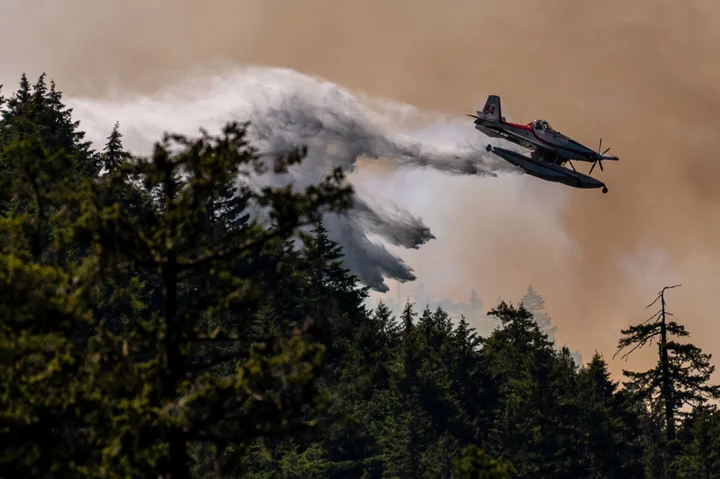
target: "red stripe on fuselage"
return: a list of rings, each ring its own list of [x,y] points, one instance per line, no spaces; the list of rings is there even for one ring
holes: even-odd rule
[[[508,122],[504,122],[505,125],[518,129],[530,132],[534,138],[535,138],[541,143],[547,145],[552,149],[557,149],[567,151],[575,154],[585,156],[583,157],[588,157],[588,153],[580,150],[575,149],[571,147],[558,145],[548,141],[538,136],[534,129],[532,128],[532,124],[520,124]]]
[[[518,124],[509,122],[506,122],[506,124],[512,127],[532,132],[532,130],[531,126],[522,124]]]

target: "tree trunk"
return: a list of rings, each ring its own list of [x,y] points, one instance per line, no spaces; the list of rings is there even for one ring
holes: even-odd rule
[[[669,363],[667,348],[666,313],[664,296],[660,298],[662,302],[661,323],[661,339],[659,344],[662,373],[662,392],[665,408],[666,430],[667,438],[668,442],[672,441],[675,437],[674,410],[671,394],[672,385],[670,384]]]
[[[168,165],[164,187],[166,196],[169,221],[169,246],[166,261],[162,268],[165,318],[165,342],[166,366],[163,396],[165,400],[176,402],[178,393],[177,386],[183,375],[183,360],[180,348],[180,332],[178,326],[178,268],[177,253],[174,248],[177,231],[175,220],[173,216],[175,210],[176,186],[172,173],[172,168]],[[182,427],[172,426],[168,432],[168,470],[172,479],[190,479],[190,459],[187,449],[186,435]]]
[[[164,396],[166,400],[177,401],[177,386],[182,376],[182,358],[179,346],[179,338],[177,328],[177,257],[174,250],[169,250],[167,260],[163,268],[165,319],[165,323],[166,377],[164,388]],[[168,441],[169,445],[169,469],[172,479],[190,479],[189,466],[190,459],[187,450],[187,443],[184,431],[178,427],[172,427],[169,431]]]

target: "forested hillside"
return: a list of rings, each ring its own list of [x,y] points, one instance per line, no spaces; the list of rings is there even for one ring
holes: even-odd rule
[[[267,162],[248,144],[243,124],[229,124],[218,136],[202,132],[193,138],[169,134],[159,139],[150,158],[137,158],[124,151],[120,124],[110,132],[104,149],[94,152],[54,84],[41,77],[33,85],[23,76],[18,90],[4,100],[0,129],[0,432],[0,476],[4,478],[87,477],[418,478],[720,478],[720,418],[709,398],[718,397],[708,356],[685,340],[685,328],[661,314],[617,334],[622,354],[640,346],[658,348],[658,367],[646,372],[626,372],[626,385],[612,381],[601,353],[579,366],[567,348],[558,348],[524,305],[499,303],[486,313],[496,323],[493,332],[481,338],[466,320],[453,321],[441,308],[419,310],[409,303],[399,316],[382,304],[370,310],[365,305],[368,293],[342,265],[342,250],[328,238],[321,221],[323,213],[352,207],[352,190],[339,170],[306,191],[255,187],[250,178],[303,161],[303,150]]]

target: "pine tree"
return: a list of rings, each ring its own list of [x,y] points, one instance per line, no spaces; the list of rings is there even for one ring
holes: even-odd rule
[[[379,439],[384,465],[384,475],[395,477],[403,476],[412,477],[423,477],[423,468],[421,459],[423,451],[428,447],[427,439],[431,429],[431,420],[422,406],[420,369],[422,364],[421,334],[415,322],[416,313],[410,303],[405,306],[401,319],[401,341],[390,366],[390,385],[388,410],[383,422]]]
[[[10,99],[0,122],[0,235],[4,240],[0,248],[1,305],[0,324],[2,350],[0,366],[4,387],[0,416],[4,454],[2,472],[12,477],[43,477],[51,473],[56,477],[77,477],[85,474],[84,465],[101,462],[101,451],[95,445],[97,427],[93,417],[100,407],[93,379],[100,369],[96,356],[88,355],[94,329],[92,304],[78,281],[84,271],[78,267],[85,249],[72,238],[71,224],[63,218],[71,213],[71,205],[89,176],[82,174],[91,155],[82,141],[83,133],[77,130],[53,86],[48,92],[43,75],[32,88],[23,74],[19,91]]]
[[[8,145],[14,141],[36,140],[51,156],[62,153],[73,159],[71,167],[75,173],[84,178],[96,176],[98,170],[95,154],[90,147],[90,142],[85,140],[85,133],[79,129],[79,122],[72,119],[72,109],[63,104],[62,93],[56,90],[54,80],[48,90],[45,80],[45,74],[41,75],[32,87],[24,74],[21,78],[19,91],[7,100],[0,124],[2,146]]]
[[[477,293],[475,289],[472,289],[469,301],[466,308],[467,317],[466,318],[474,328],[484,335],[489,335],[496,325],[493,319],[492,319],[485,314],[484,303]]]
[[[545,304],[544,300],[537,292],[533,290],[532,286],[528,286],[528,290],[522,297],[520,302],[526,310],[530,312],[540,328],[548,337],[551,342],[555,342],[554,335],[558,327],[551,325],[550,318],[544,310]]]
[[[703,403],[706,399],[720,397],[720,388],[707,384],[715,368],[710,363],[711,355],[703,353],[699,348],[691,344],[682,344],[672,339],[673,336],[680,338],[690,335],[683,326],[675,321],[668,321],[664,295],[666,290],[674,287],[665,287],[648,307],[660,301],[660,310],[645,322],[621,331],[624,337],[619,341],[618,352],[632,346],[631,350],[623,356],[625,358],[635,350],[657,339],[659,359],[657,366],[650,370],[640,373],[623,370],[623,374],[629,378],[640,398],[655,403],[661,400],[664,411],[667,440],[672,441],[675,436],[676,417],[684,405],[694,406]]]
[[[579,438],[582,432],[577,419],[579,407],[575,396],[576,368],[568,351],[556,351],[546,334],[542,332],[530,313],[521,306],[517,309],[501,301],[499,306],[489,313],[500,320],[502,326],[483,342],[482,354],[488,363],[489,372],[495,383],[495,399],[491,405],[493,413],[493,422],[487,442],[486,450],[493,455],[506,457],[518,472],[518,477],[577,477],[581,469],[579,449]]]
[[[639,437],[639,431],[632,429],[632,423],[627,416],[632,413],[626,410],[623,398],[617,394],[617,383],[612,381],[605,361],[597,351],[586,366],[579,371],[578,399],[582,407],[582,428],[586,431],[587,440],[583,442],[584,452],[583,456],[589,470],[598,477],[618,478],[642,477],[643,471],[641,460],[641,452],[635,444]]]
[[[87,259],[84,283],[89,288],[115,272],[144,271],[155,281],[144,285],[140,277],[116,296],[119,301],[128,300],[147,313],[120,335],[109,334],[100,326],[97,346],[109,369],[100,382],[107,402],[103,419],[115,424],[99,441],[101,448],[122,445],[117,455],[106,457],[101,467],[126,475],[145,471],[176,478],[189,477],[193,461],[191,453],[198,444],[213,447],[220,469],[230,472],[239,464],[236,456],[256,438],[275,434],[306,425],[305,408],[316,404],[315,372],[321,365],[322,347],[304,341],[301,329],[275,341],[251,345],[243,333],[243,319],[265,302],[263,272],[244,265],[262,251],[285,243],[301,225],[313,222],[320,211],[347,207],[351,190],[341,184],[343,177],[338,170],[324,182],[299,194],[288,188],[256,191],[238,185],[236,193],[245,198],[246,204],[269,208],[271,226],[252,221],[240,234],[236,230],[208,233],[206,204],[218,198],[216,185],[236,185],[237,175],[262,174],[266,169],[244,140],[245,130],[237,124],[229,124],[218,138],[203,133],[199,140],[177,135],[166,135],[149,160],[126,163],[86,190],[87,197],[70,209],[82,220],[75,225],[75,238],[93,241],[93,255]],[[139,223],[126,209],[105,205],[103,190],[131,188],[125,176],[142,174],[147,189],[157,191],[162,206],[148,222]],[[297,159],[284,157],[277,160],[276,170]],[[158,310],[141,298],[159,296]],[[278,271],[278,262],[273,262],[264,271]],[[180,170],[186,176],[180,186],[176,180]],[[157,443],[147,443],[146,437],[154,437]]]
[[[711,355],[703,353],[701,349],[691,344],[681,344],[672,337],[685,337],[689,335],[683,326],[675,321],[668,321],[667,317],[671,315],[666,309],[665,292],[673,287],[664,287],[648,308],[660,301],[660,310],[643,323],[622,330],[623,337],[619,341],[617,354],[625,348],[631,348],[622,358],[627,358],[633,351],[655,341],[658,345],[658,361],[655,368],[642,372],[634,372],[623,370],[623,374],[629,379],[628,384],[637,399],[646,403],[648,411],[648,429],[652,431],[657,412],[662,411],[664,435],[665,442],[652,441],[652,448],[657,450],[658,459],[648,464],[664,477],[675,477],[674,466],[678,452],[676,437],[677,418],[687,414],[681,409],[685,406],[701,406],[707,399],[720,397],[720,390],[718,386],[708,384],[715,367],[710,364]]]
[[[483,314],[484,306],[483,302],[478,295],[475,289],[472,289],[470,297],[469,304],[471,311],[477,315]]]
[[[338,301],[342,306],[354,311],[362,309],[362,305],[367,296],[368,288],[358,287],[357,278],[348,271],[343,265],[343,256],[342,248],[336,243],[329,239],[327,230],[321,220],[314,222],[311,234],[304,237],[305,248],[303,250],[303,256],[306,260],[310,269],[311,281],[318,291],[325,290],[327,294],[336,294],[343,293],[344,297]],[[322,302],[327,298],[319,298]]]
[[[434,302],[423,293],[396,318],[382,301],[371,311],[366,307],[367,291],[343,265],[343,252],[322,224],[322,214],[352,206],[340,170],[309,190],[250,186],[270,167],[245,140],[245,126],[230,123],[219,136],[164,135],[148,159],[125,153],[117,123],[100,155],[92,153],[53,84],[45,84],[44,74],[34,85],[23,78],[0,119],[0,446],[1,477],[282,477],[473,477],[564,478],[720,477],[720,416],[709,400],[720,396],[711,379],[710,355],[677,339],[689,334],[666,310],[664,291],[658,296],[662,308],[650,321],[623,331],[619,350],[659,341],[658,366],[644,373],[624,373],[631,380],[619,389],[599,352],[583,368],[567,347],[555,347],[543,300],[530,286],[518,308],[501,302],[487,318],[500,326],[482,338],[463,316],[456,320],[447,313],[468,312],[470,321],[484,306],[473,289],[468,303]],[[272,164],[279,172],[303,158],[301,150]]]
[[[0,235],[5,239],[0,246],[0,448],[0,477],[81,477],[83,465],[100,461],[101,451],[96,447],[93,417],[98,408],[97,396],[89,392],[93,386],[92,378],[99,368],[96,360],[87,354],[87,331],[91,326],[89,309],[73,280],[76,270],[38,263],[32,248],[34,241],[33,226],[27,217],[0,218]]]
[[[720,419],[715,407],[706,405],[697,406],[683,423],[678,433],[678,438],[681,445],[681,454],[677,457],[675,465],[679,478],[688,478],[707,479],[720,477]]]
[[[496,459],[492,459],[485,451],[474,446],[469,446],[462,450],[462,456],[455,461],[455,470],[459,478],[466,479],[509,479],[515,476],[517,471],[509,464],[504,461]]]
[[[491,403],[495,391],[492,385],[492,378],[488,372],[487,359],[481,352],[482,340],[462,317],[453,332],[453,348],[451,352],[453,356],[448,367],[450,380],[451,397],[458,403],[459,413],[464,425],[457,437],[467,443],[480,444],[491,423],[491,414],[487,406]]]
[[[97,172],[95,155],[84,138],[85,133],[79,130],[79,122],[72,120],[72,110],[62,103],[62,96],[52,83],[49,91],[43,73],[32,87],[24,74],[21,79],[19,90],[5,102],[5,108],[0,119],[0,215],[30,215],[32,227],[35,231],[33,241],[32,252],[38,259],[42,255],[48,260],[73,260],[84,245],[74,245],[75,255],[67,252],[48,258],[55,214],[59,211],[59,199],[69,191],[76,189],[86,180],[94,177]]]
[[[103,153],[101,155],[102,165],[106,171],[111,172],[113,171],[131,157],[123,148],[122,139],[123,135],[119,132],[119,122],[116,122],[111,133],[107,138],[107,141],[103,149]]]

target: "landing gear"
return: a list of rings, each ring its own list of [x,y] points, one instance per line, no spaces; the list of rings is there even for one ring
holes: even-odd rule
[[[605,186],[603,186],[602,189],[602,193],[605,194],[608,192],[608,188]]]
[[[489,152],[491,151],[492,147],[489,143],[486,147],[486,151]]]

